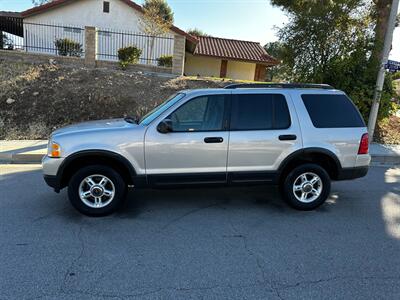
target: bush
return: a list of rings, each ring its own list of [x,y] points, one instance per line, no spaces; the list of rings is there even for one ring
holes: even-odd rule
[[[118,58],[121,66],[124,68],[129,64],[136,64],[138,61],[142,53],[142,50],[134,46],[127,46],[129,47],[120,48],[118,51]]]
[[[82,53],[83,53],[82,44],[79,43],[67,38],[60,38],[55,41],[55,47],[56,45],[58,55],[65,56],[81,57]]]
[[[165,55],[163,56],[162,56],[157,59],[158,62],[158,66],[167,67],[172,67],[172,62],[173,58],[174,57]]]
[[[14,49],[14,45],[12,40],[8,38],[6,34],[2,33],[2,35],[0,37],[0,49],[12,50]]]
[[[398,71],[392,75],[393,80],[397,80],[400,79],[400,71]]]

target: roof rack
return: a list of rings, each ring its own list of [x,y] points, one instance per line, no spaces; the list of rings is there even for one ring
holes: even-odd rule
[[[319,84],[297,83],[248,83],[250,84],[245,83],[242,83],[238,84],[230,84],[224,87],[226,89],[248,88],[280,88],[301,89],[333,89],[335,88],[330,85],[326,84]]]

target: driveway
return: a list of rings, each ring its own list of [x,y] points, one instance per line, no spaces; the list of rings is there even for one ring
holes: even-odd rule
[[[126,205],[118,214],[103,218],[89,218],[77,213],[67,201],[66,190],[57,195],[43,183],[39,167],[28,165],[0,165],[0,299],[240,299],[362,299],[371,298],[400,299],[400,168],[372,167],[367,177],[355,181],[334,183],[329,201],[318,210],[310,212],[294,211],[283,204],[276,190],[270,187],[131,191]]]

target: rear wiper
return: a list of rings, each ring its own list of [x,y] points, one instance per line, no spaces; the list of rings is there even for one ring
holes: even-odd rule
[[[125,121],[132,124],[137,124],[139,123],[139,119],[138,117],[134,117],[128,116],[124,118]]]

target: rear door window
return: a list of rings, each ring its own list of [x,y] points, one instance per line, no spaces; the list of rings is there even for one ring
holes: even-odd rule
[[[233,95],[232,100],[231,119],[230,130],[261,130],[284,129],[290,127],[291,122],[288,108],[285,97],[280,94],[240,94],[236,95]]]
[[[358,110],[349,98],[345,95],[312,94],[303,94],[301,97],[313,124],[317,128],[335,128],[358,127],[364,127],[366,126]]]

